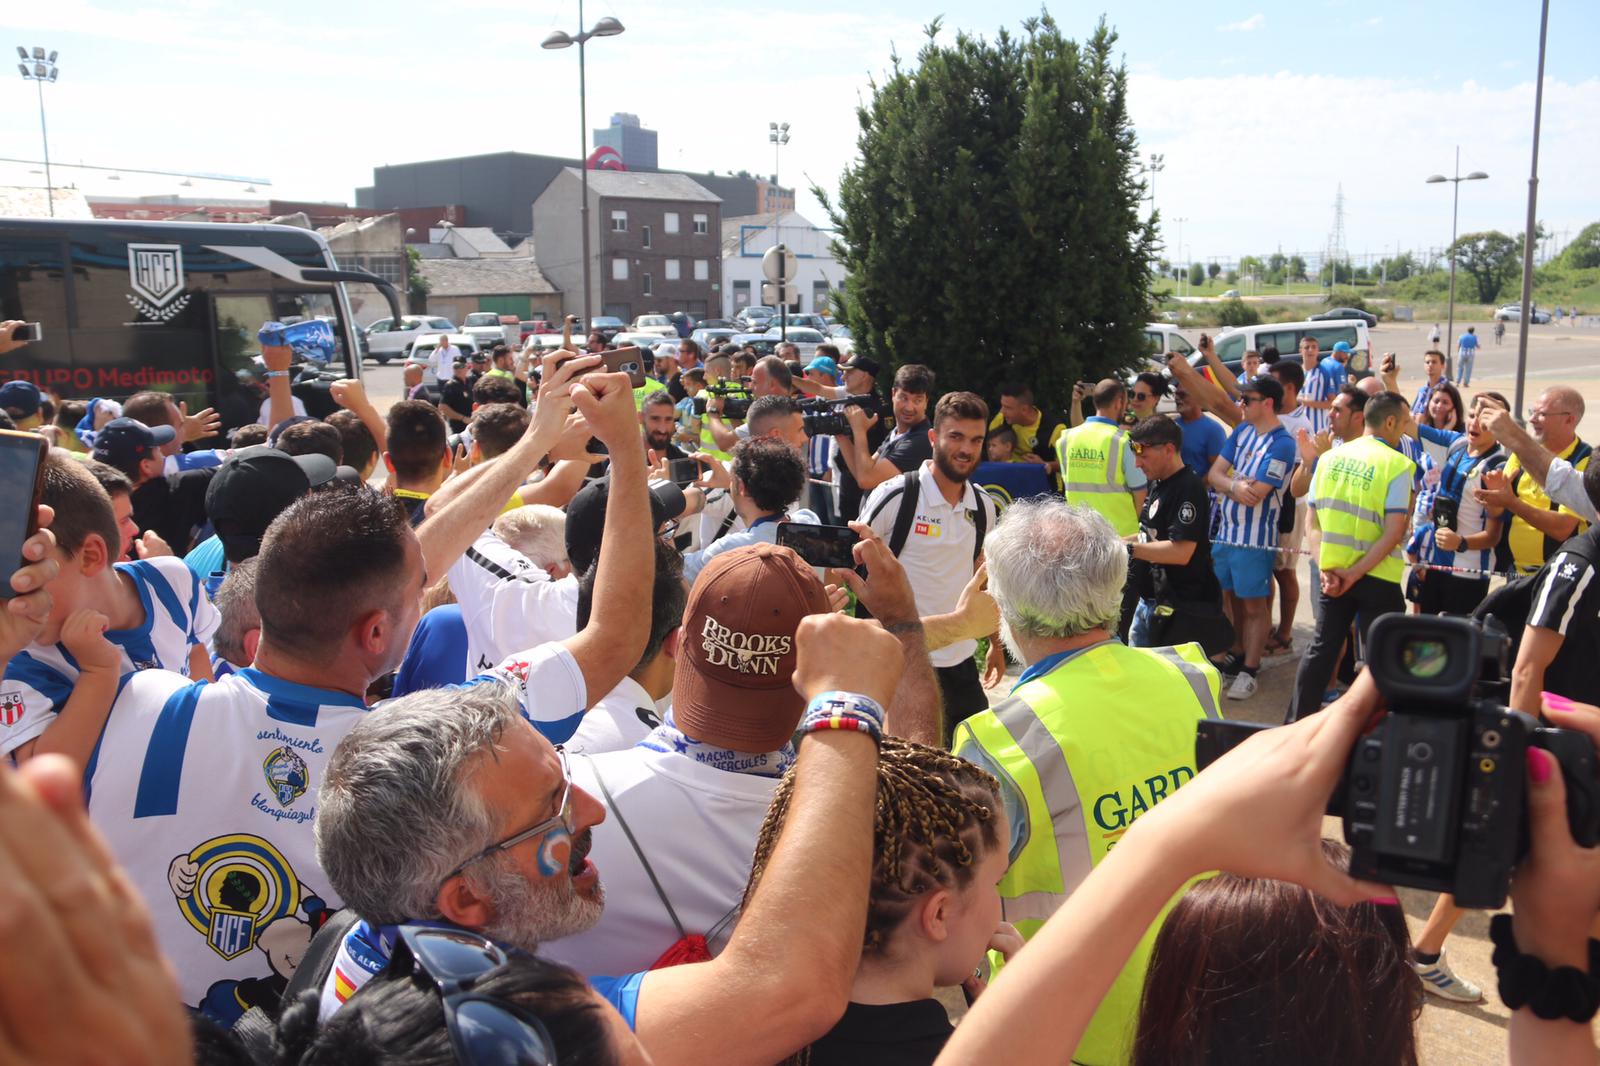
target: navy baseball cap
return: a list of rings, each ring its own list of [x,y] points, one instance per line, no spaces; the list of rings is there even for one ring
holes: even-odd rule
[[[38,413],[42,404],[42,395],[38,387],[30,382],[22,380],[11,380],[0,386],[0,410],[4,410],[19,418],[29,418]]]
[[[135,419],[121,416],[106,424],[95,436],[93,455],[95,460],[106,463],[132,476],[141,461],[156,456],[162,446],[176,439],[176,430],[170,425],[151,427]]]
[[[565,535],[568,556],[577,574],[584,574],[598,558],[608,503],[610,482],[609,476],[590,482],[579,491],[568,505]],[[650,485],[653,528],[659,528],[662,523],[678,518],[687,507],[682,488],[671,482],[655,482]]]

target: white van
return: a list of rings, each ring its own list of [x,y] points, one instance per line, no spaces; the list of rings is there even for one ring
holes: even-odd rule
[[[1147,354],[1164,363],[1162,358],[1167,352],[1178,352],[1186,357],[1195,352],[1195,344],[1181,332],[1177,326],[1169,323],[1147,323],[1144,328],[1144,334]]]
[[[1350,345],[1352,353],[1348,366],[1351,375],[1357,377],[1366,376],[1371,364],[1371,344],[1367,323],[1358,319],[1287,322],[1228,328],[1214,338],[1217,356],[1237,374],[1246,350],[1262,351],[1269,346],[1275,346],[1283,358],[1296,357],[1301,338],[1310,336],[1317,340],[1321,356],[1325,357],[1331,353],[1335,343],[1342,341]]]

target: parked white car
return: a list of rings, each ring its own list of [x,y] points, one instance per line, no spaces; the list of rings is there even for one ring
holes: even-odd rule
[[[392,359],[404,357],[417,339],[422,336],[440,333],[456,333],[457,327],[450,319],[438,316],[402,316],[399,328],[394,328],[393,318],[379,319],[366,328],[367,351],[381,366]]]
[[[478,339],[479,346],[485,348],[491,347],[497,343],[515,344],[520,334],[520,320],[514,320],[510,326],[502,322],[499,314],[491,312],[474,312],[467,315],[463,320],[461,331]]]
[[[647,314],[637,317],[629,327],[627,332],[637,334],[649,334],[660,337],[678,338],[678,332],[676,327],[667,315],[657,314]]]
[[[414,341],[406,353],[406,361],[420,363],[432,367],[434,351],[438,346],[440,333],[427,333]],[[452,332],[448,334],[451,345],[460,351],[460,355],[470,355],[481,348],[476,338],[469,334]]]
[[[1521,310],[1520,302],[1501,306],[1493,314],[1494,320],[1510,322],[1520,322]],[[1550,312],[1533,306],[1530,312],[1530,319],[1535,324],[1550,324],[1552,316]]]
[[[827,341],[828,337],[816,329],[790,326],[787,330],[787,341],[795,345],[799,352],[799,357],[802,362],[807,362],[814,357],[817,345]],[[764,338],[775,343],[785,339],[782,329],[776,325],[764,333]]]

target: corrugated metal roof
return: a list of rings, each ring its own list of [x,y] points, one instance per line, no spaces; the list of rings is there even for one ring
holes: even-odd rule
[[[416,267],[430,283],[430,295],[443,297],[495,295],[554,294],[558,291],[541,272],[533,258],[505,257],[472,259],[423,259]]]

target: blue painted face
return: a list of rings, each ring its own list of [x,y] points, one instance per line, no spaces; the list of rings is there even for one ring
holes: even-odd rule
[[[541,877],[555,877],[567,868],[567,858],[557,856],[556,847],[564,842],[567,846],[566,856],[571,856],[571,837],[564,828],[557,827],[546,834],[538,849],[537,864]]]

